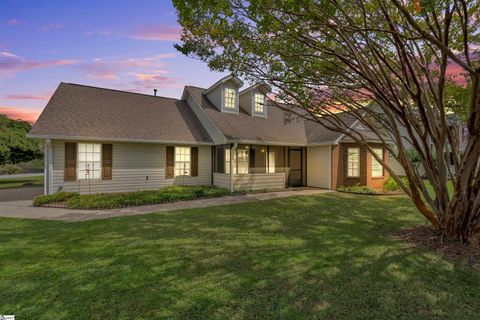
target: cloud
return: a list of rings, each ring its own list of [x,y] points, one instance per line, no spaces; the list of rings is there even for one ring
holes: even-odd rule
[[[180,38],[181,30],[181,26],[172,26],[160,25],[148,25],[140,27],[133,32],[130,37],[134,39],[142,40],[159,41],[178,41]]]
[[[82,34],[85,36],[97,36],[104,37],[111,36],[112,34],[112,32],[108,30],[104,31],[91,31],[83,32]]]
[[[183,83],[182,85],[177,78],[171,77],[161,74],[150,74],[138,73],[133,75],[136,80],[132,81],[130,90],[132,91],[143,92],[147,89],[160,88],[179,88],[183,87]]]
[[[44,101],[49,100],[52,94],[53,93],[49,93],[49,94],[42,95],[22,94],[9,94],[2,96],[2,99],[9,100],[39,100]]]
[[[23,22],[17,19],[11,19],[6,21],[6,24],[12,26],[18,26],[23,24]]]
[[[75,60],[64,59],[45,61],[40,61],[30,60],[24,59],[10,52],[6,51],[0,51],[0,74],[13,74],[24,71],[29,71],[35,69],[48,68],[69,65],[74,64],[79,62]]]
[[[53,24],[48,24],[41,27],[41,30],[46,32],[49,31],[57,29],[59,29],[63,28],[63,25],[59,23],[51,23]]]
[[[41,112],[41,109],[29,107],[16,107],[4,106],[0,105],[0,114],[6,115],[8,117],[12,119],[20,119],[25,121],[34,122],[37,120]]]
[[[166,74],[164,59],[175,57],[175,53],[168,53],[166,54],[160,54],[152,56],[127,58],[96,58],[89,62],[80,66],[89,78],[104,80],[117,80],[127,75],[147,73],[160,74]]]

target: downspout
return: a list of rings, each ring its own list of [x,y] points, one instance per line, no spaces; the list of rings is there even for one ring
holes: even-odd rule
[[[45,140],[44,157],[44,194],[47,195],[51,194],[51,189],[52,187],[50,183],[51,181],[50,176],[51,178],[53,168],[52,155],[52,146],[50,138]]]
[[[232,147],[230,149],[230,192],[233,192],[234,190],[234,180],[233,163],[234,157],[233,155],[237,148],[238,144],[236,143],[234,143]]]

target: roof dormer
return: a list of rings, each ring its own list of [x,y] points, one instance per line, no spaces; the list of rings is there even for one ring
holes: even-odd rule
[[[237,77],[233,75],[229,75],[221,79],[214,84],[203,93],[220,111],[230,113],[239,114],[239,88],[243,86],[243,82]]]
[[[259,82],[240,92],[240,102],[243,108],[245,108],[248,113],[253,116],[263,117],[267,117],[267,99],[268,101],[267,93],[271,92],[271,88],[264,82]]]

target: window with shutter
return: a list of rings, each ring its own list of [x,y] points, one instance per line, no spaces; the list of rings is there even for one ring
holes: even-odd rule
[[[102,144],[102,179],[105,180],[111,180],[112,178],[112,172],[113,152],[112,144]]]
[[[71,143],[67,142],[66,144],[65,142],[65,158],[64,179],[66,181],[75,181],[76,179],[76,170],[77,148],[77,144],[75,143]]]

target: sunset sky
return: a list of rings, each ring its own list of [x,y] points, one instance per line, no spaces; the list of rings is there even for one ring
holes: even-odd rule
[[[185,83],[205,87],[219,79],[223,74],[214,73],[202,62],[183,56],[174,49],[173,44],[179,39],[180,27],[176,21],[175,11],[170,1],[163,0],[85,0],[79,1],[35,0],[0,0],[0,114],[7,114],[9,117],[35,121],[60,82],[69,82],[151,94],[156,87],[159,95],[179,98]]]

